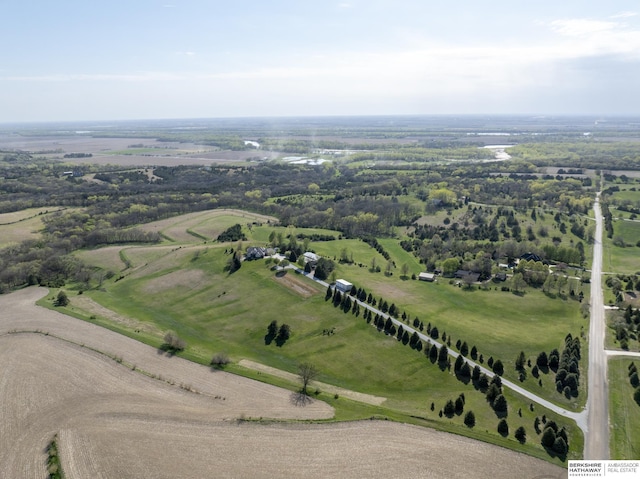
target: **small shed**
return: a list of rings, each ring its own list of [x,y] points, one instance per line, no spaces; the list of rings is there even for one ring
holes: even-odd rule
[[[348,292],[353,288],[353,284],[343,279],[337,279],[335,283],[335,288],[342,292]]]
[[[435,281],[435,273],[421,272],[418,277],[419,280],[424,281],[431,282]]]

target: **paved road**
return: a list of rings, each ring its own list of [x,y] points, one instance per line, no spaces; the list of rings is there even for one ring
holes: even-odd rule
[[[585,442],[584,458],[588,460],[604,460],[609,459],[609,429],[608,406],[607,355],[604,345],[605,325],[605,315],[602,286],[602,255],[603,219],[600,204],[600,194],[598,193],[594,206],[596,225],[591,282],[591,316],[589,336],[588,397],[587,401],[588,421]]]

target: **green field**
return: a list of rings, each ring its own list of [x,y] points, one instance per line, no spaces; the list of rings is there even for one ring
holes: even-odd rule
[[[623,247],[614,245],[613,240],[605,237],[603,244],[604,248],[603,257],[603,270],[610,272],[614,272],[622,274],[631,274],[640,272],[640,247],[635,246],[640,238],[640,222],[623,221],[619,220],[614,222],[614,239],[619,235],[627,246]]]
[[[346,314],[324,301],[324,287],[315,287],[315,294],[305,297],[294,290],[261,261],[245,263],[240,270],[221,281],[225,256],[212,248],[192,262],[192,250],[184,248],[174,256],[181,263],[179,268],[172,267],[138,278],[138,273],[107,287],[105,292],[95,291],[87,293],[102,304],[127,316],[157,324],[161,330],[174,330],[188,342],[187,356],[205,363],[217,351],[227,352],[235,362],[244,357],[294,373],[300,361],[313,361],[321,371],[320,381],[357,391],[388,398],[375,413],[403,420],[413,417],[417,422],[477,437],[543,457],[547,456],[534,441],[533,420],[536,414],[554,418],[559,423],[569,426],[572,444],[581,444],[581,433],[565,421],[544,410],[529,411],[529,403],[514,395],[508,395],[510,409],[508,419],[511,430],[523,425],[530,436],[530,445],[521,446],[512,438],[503,438],[495,432],[498,419],[489,407],[483,394],[459,382],[451,373],[442,371],[422,354],[379,332],[361,318]],[[465,410],[474,410],[478,423],[472,432],[462,424],[462,417],[440,418],[438,414],[448,399],[455,400],[461,392],[466,396]],[[273,319],[290,324],[294,336],[283,346],[265,345],[266,325]],[[294,281],[304,281],[313,286],[308,280],[290,271]],[[321,333],[330,328],[336,332],[330,336]],[[136,337],[135,331],[128,331],[128,335]],[[202,273],[207,276],[208,281],[202,281]],[[199,283],[190,285],[190,278]],[[162,341],[157,337],[156,346]],[[429,410],[433,401],[434,411]]]
[[[284,274],[273,271],[273,261],[245,261],[234,274],[224,272],[230,245],[199,241],[169,244],[168,239],[163,245],[112,247],[81,253],[81,258],[99,268],[122,271],[100,288],[83,292],[101,305],[149,325],[146,331],[174,331],[188,343],[183,356],[206,364],[215,352],[226,352],[234,362],[229,370],[252,376],[236,363],[244,358],[294,373],[300,361],[314,362],[320,371],[320,381],[350,390],[388,398],[381,407],[360,406],[336,413],[338,417],[359,418],[375,414],[464,434],[549,459],[532,427],[536,415],[544,415],[569,428],[572,458],[582,457],[582,434],[575,425],[543,409],[529,410],[530,402],[508,391],[510,437],[504,438],[495,431],[499,420],[482,393],[458,381],[450,371],[443,372],[425,356],[379,331],[360,316],[342,312],[324,299],[326,288],[291,270]],[[490,357],[504,361],[506,378],[519,380],[513,363],[521,350],[534,363],[539,352],[562,347],[566,333],[578,336],[586,322],[580,317],[578,301],[552,298],[532,289],[518,296],[493,285],[486,290],[456,286],[445,279],[432,284],[409,279],[411,274],[421,272],[421,265],[392,238],[379,241],[397,267],[388,276],[384,271],[387,260],[367,243],[352,238],[309,243],[309,249],[336,260],[338,277],[343,277],[409,314],[409,325],[415,317],[449,335],[453,349],[458,339],[478,348],[486,364]],[[239,221],[248,238],[243,247],[266,243],[271,232],[287,234],[340,234],[326,230],[310,230],[247,224],[246,215],[218,212],[213,216],[194,215],[156,224],[155,229],[180,237],[188,229],[222,229]],[[579,410],[584,403],[584,393],[571,401],[555,391],[554,381],[541,375],[542,387],[529,371],[523,386],[565,407]],[[471,430],[464,425],[461,416],[448,417],[438,415],[448,399],[454,400],[463,392],[465,396],[465,411],[473,409],[478,424]],[[273,320],[290,325],[293,336],[282,346],[265,343],[267,325]],[[155,336],[111,323],[98,315],[94,321],[159,347],[162,334]],[[512,436],[518,426],[525,427],[529,440],[522,446]],[[69,311],[86,319],[92,314],[75,308],[72,293]],[[345,249],[354,263],[337,263]],[[382,268],[379,273],[369,270],[373,257]],[[406,262],[410,276],[402,278],[399,269]]]
[[[610,440],[610,457],[614,460],[633,460],[640,457],[640,406],[633,400],[634,389],[629,381],[628,366],[632,361],[640,368],[640,361],[636,358],[613,358],[609,360],[608,367],[609,382],[617,386],[609,388]]]

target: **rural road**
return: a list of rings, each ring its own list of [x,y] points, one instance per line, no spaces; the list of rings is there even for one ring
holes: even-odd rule
[[[600,203],[600,193],[597,193],[594,205],[596,226],[594,238],[593,262],[591,272],[591,316],[589,334],[588,387],[588,397],[585,409],[580,413],[569,411],[550,402],[506,379],[502,380],[503,385],[532,401],[576,422],[585,435],[584,458],[588,460],[609,460],[609,432],[607,358],[611,355],[640,356],[640,353],[617,352],[605,350],[604,338],[605,332],[605,310],[602,287],[603,227],[603,219]],[[401,326],[411,334],[415,331],[423,342],[441,347],[441,343],[394,318],[390,318],[396,326]],[[366,303],[358,301],[360,305],[387,319],[388,315]],[[495,374],[490,370],[465,358],[471,367],[479,366],[482,372],[491,377]],[[458,358],[458,353],[449,348],[449,354],[454,358]],[[326,287],[328,283],[312,278]]]
[[[586,409],[588,417],[587,430],[585,436],[585,442],[584,459],[589,460],[604,460],[609,459],[609,435],[607,359],[604,342],[605,326],[605,315],[602,285],[602,264],[603,248],[602,244],[603,232],[603,218],[600,205],[600,193],[598,193],[594,205],[594,209],[596,224],[591,280],[591,317],[589,333],[588,396]]]

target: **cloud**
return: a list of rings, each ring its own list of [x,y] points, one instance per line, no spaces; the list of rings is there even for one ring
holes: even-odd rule
[[[621,12],[617,14],[612,15],[608,18],[614,19],[623,18],[628,18],[633,17],[638,15],[638,13],[636,12],[626,11],[628,12]]]
[[[640,31],[622,22],[593,20],[587,19],[570,19],[568,20],[557,20],[549,24],[550,29],[566,41],[559,46],[566,52],[571,52],[572,57],[584,57],[606,55],[616,55],[630,59],[640,59]]]
[[[567,20],[558,20],[551,22],[550,27],[556,32],[565,36],[578,37],[596,34],[597,33],[613,31],[618,24],[616,22],[612,22],[584,19],[571,19]]]

